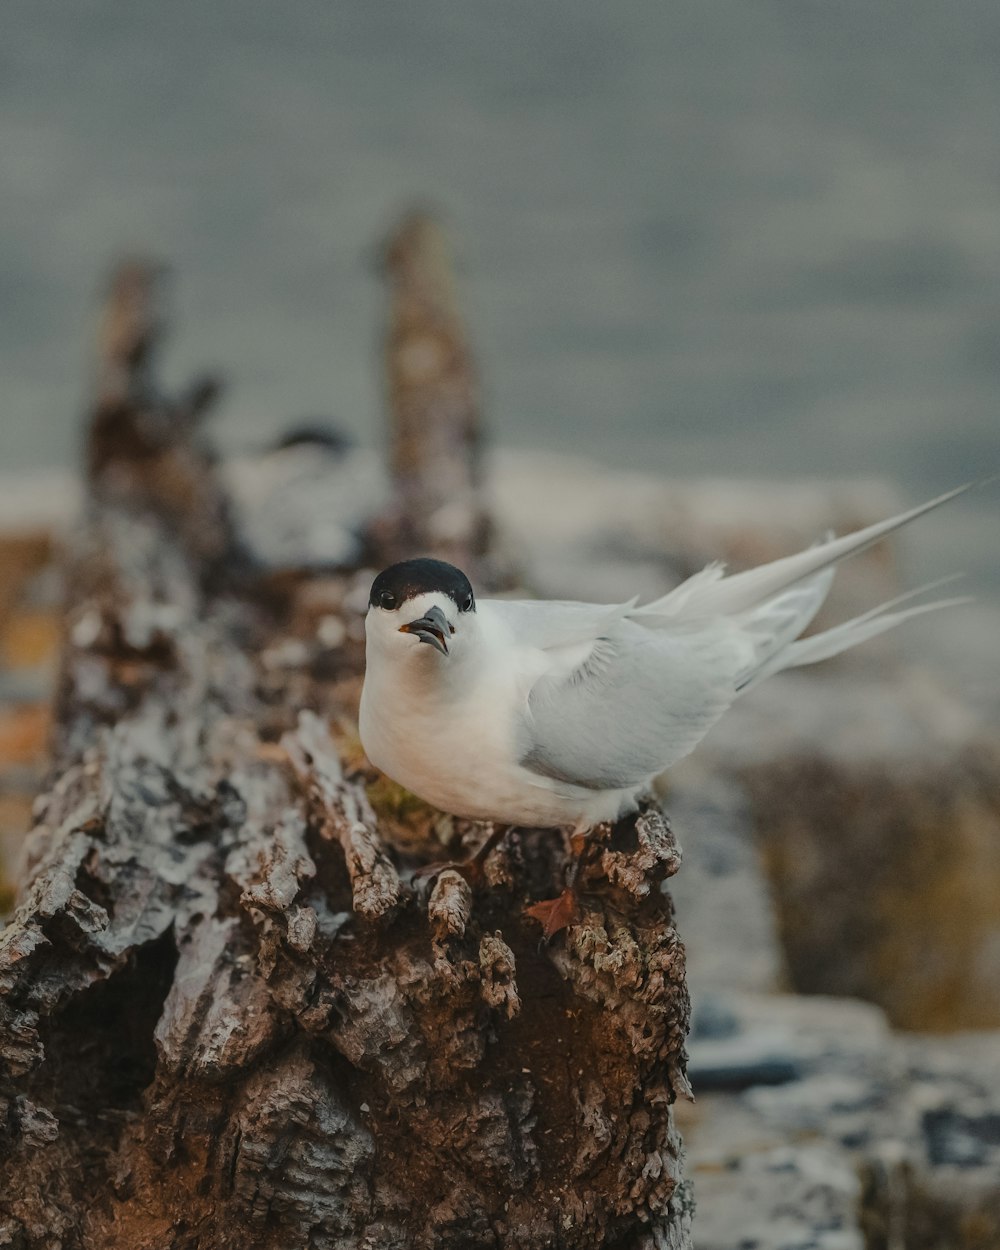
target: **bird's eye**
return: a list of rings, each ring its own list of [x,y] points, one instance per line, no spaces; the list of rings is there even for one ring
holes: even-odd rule
[[[379,594],[379,603],[382,608],[388,610],[394,610],[397,605],[396,597],[391,591],[385,590]]]
[[[459,609],[463,612],[468,612],[472,610],[474,605],[474,600],[473,596],[470,592],[462,602]]]

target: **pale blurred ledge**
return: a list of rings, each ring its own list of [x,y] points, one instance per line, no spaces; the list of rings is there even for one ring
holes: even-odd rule
[[[503,449],[490,456],[490,492],[501,528],[526,587],[546,595],[609,601],[658,594],[715,558],[741,568],[794,551],[831,529],[842,533],[919,501],[878,479],[772,481],[701,479],[679,482],[635,471],[610,470],[596,462],[570,456]],[[846,616],[896,592],[957,572],[966,576],[945,594],[970,594],[974,602],[909,624],[887,645],[869,644],[857,659],[880,665],[890,653],[939,672],[955,695],[993,716],[1000,710],[1000,571],[992,566],[989,535],[995,531],[993,500],[975,492],[926,519],[884,548],[841,567],[823,620]],[[231,458],[225,469],[249,546],[265,563],[335,565],[356,560],[358,519],[375,513],[389,492],[380,454],[367,448],[345,449],[306,440],[275,450]],[[11,599],[16,572],[54,537],[70,531],[80,507],[81,485],[69,471],[49,470],[0,478],[0,607]]]

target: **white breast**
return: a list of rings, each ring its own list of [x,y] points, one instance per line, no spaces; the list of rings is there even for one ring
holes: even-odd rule
[[[595,792],[563,784],[530,772],[518,763],[515,716],[521,696],[511,675],[486,674],[462,700],[435,701],[425,690],[417,693],[369,667],[361,700],[359,728],[363,745],[371,762],[395,781],[440,810],[464,817],[529,826],[591,825],[618,815],[626,798],[621,793]]]

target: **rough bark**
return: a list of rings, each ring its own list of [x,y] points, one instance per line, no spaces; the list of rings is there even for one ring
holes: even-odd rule
[[[516,829],[487,859],[481,885],[443,871],[427,889],[413,885],[413,868],[441,852],[415,831],[446,825],[454,844],[476,846],[486,830],[430,814],[380,784],[359,756],[353,728],[361,662],[359,572],[253,583],[198,424],[209,390],[200,385],[179,401],[159,396],[149,368],[157,330],[150,272],[137,267],[118,277],[107,320],[99,394],[89,436],[89,510],[70,558],[70,595],[51,784],[39,801],[19,908],[0,938],[0,1244],[18,1247],[374,1250],[575,1247],[641,1250],[689,1245],[689,1214],[671,1105],[687,1089],[683,1050],[688,1017],[683,954],[661,884],[679,865],[669,827],[655,808],[595,837],[581,868],[582,918],[546,947],[524,906],[559,891],[569,852],[558,832]],[[336,648],[329,645],[331,616],[343,621]]]

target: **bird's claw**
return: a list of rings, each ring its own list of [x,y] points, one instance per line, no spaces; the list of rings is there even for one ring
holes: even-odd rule
[[[431,881],[445,871],[450,869],[458,873],[472,886],[480,885],[485,877],[485,864],[489,855],[503,840],[509,830],[509,826],[500,825],[494,828],[476,853],[463,861],[442,861],[430,863],[414,871],[411,879],[414,884],[422,885]]]
[[[423,885],[431,883],[434,879],[447,870],[452,870],[458,872],[464,876],[468,870],[470,864],[456,861],[438,861],[424,865],[413,872],[410,881],[415,885]]]

